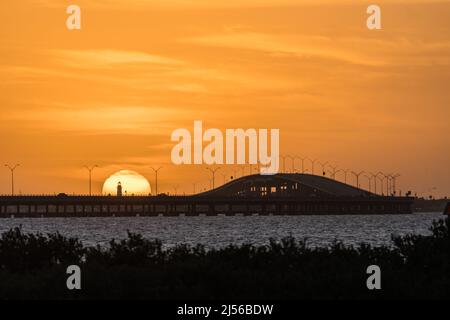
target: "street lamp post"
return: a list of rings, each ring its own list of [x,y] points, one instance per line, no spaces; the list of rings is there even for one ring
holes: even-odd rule
[[[395,174],[392,176],[393,188],[393,192],[395,196],[396,194],[396,179],[402,175],[399,174]]]
[[[280,157],[282,160],[282,173],[285,173],[285,168],[286,156],[281,155]]]
[[[318,163],[318,159],[315,159],[313,160],[309,158],[308,159],[311,163],[311,172],[314,176],[314,165],[317,161]]]
[[[347,183],[347,175],[349,170],[341,169],[340,169],[335,173],[342,172],[344,175],[344,183]]]
[[[330,168],[334,171],[331,171],[331,177],[335,180],[336,173],[340,170],[337,170],[338,166],[333,166],[329,165],[329,169]]]
[[[163,168],[161,167],[159,167],[155,169],[154,167],[149,167],[154,171],[155,175],[155,192],[157,196],[158,194],[158,171]]]
[[[378,173],[377,176],[380,182],[381,192],[380,190],[382,196],[383,194],[384,196],[384,188],[383,183],[384,179],[385,179],[383,174],[381,172],[378,176]]]
[[[292,164],[292,170],[295,171],[295,167],[294,160],[295,162],[295,157],[290,155],[286,155],[284,156],[280,156],[280,157],[282,160],[282,173],[288,173],[288,171],[286,169],[286,159],[290,159]]]
[[[292,168],[292,172],[290,173],[294,173],[295,171],[295,157],[290,155],[286,155],[286,158],[291,160]]]
[[[298,156],[295,156],[295,158],[300,160],[302,164],[302,166],[301,173],[303,174],[305,169],[304,168],[304,161],[308,158],[302,158]]]
[[[85,167],[89,172],[89,196],[92,196],[92,173],[94,169],[98,167],[98,165],[96,165],[89,167],[90,166],[85,166]]]
[[[384,179],[383,175],[384,176],[383,172],[380,171],[375,174],[375,178],[377,178],[380,180],[381,194],[383,194],[383,183]],[[375,180],[375,185],[376,183],[376,179]]]
[[[286,156],[280,156],[280,159],[281,157],[283,163],[282,166],[282,173],[286,173]]]
[[[384,174],[384,176],[386,179],[386,195],[389,196],[390,194],[390,181],[391,175],[389,174]]]
[[[372,176],[370,175],[366,175],[365,173],[364,178],[365,176],[368,180],[369,186],[369,192],[371,192],[371,186]]]
[[[220,168],[220,167],[212,169],[212,168],[207,167],[206,169],[210,171],[212,174],[212,189],[215,189],[215,174]]]
[[[11,195],[14,196],[14,172],[16,168],[20,166],[20,164],[16,164],[13,166],[11,166],[7,164],[3,165],[8,168],[10,170],[11,174]]]
[[[366,172],[362,171],[358,173],[353,171],[352,171],[351,172],[354,176],[355,174],[357,184],[356,187],[359,188],[359,177],[364,173]]]
[[[369,172],[370,176],[374,179],[374,193],[377,194],[377,174],[375,174],[371,172]]]
[[[319,162],[318,163],[322,168],[322,175],[323,175],[327,174],[325,172],[325,168],[328,163],[329,162],[323,162],[325,163]]]

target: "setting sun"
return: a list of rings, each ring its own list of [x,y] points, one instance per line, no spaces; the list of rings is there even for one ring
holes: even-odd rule
[[[136,172],[128,170],[122,170],[115,173],[108,178],[104,183],[102,192],[106,195],[117,195],[117,188],[120,182],[122,189],[122,195],[147,195],[151,194],[151,188],[149,183],[146,178]]]

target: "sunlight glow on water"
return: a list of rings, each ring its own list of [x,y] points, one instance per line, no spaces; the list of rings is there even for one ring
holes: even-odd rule
[[[404,234],[408,233],[423,234],[430,234],[429,229],[433,220],[445,218],[441,213],[420,213],[422,214],[403,215],[318,216],[238,216],[230,217],[224,216],[208,217],[204,216],[196,217],[138,217],[128,218],[120,217],[98,218],[44,218],[0,219],[0,232],[3,233],[11,228],[21,226],[24,232],[31,232],[52,233],[58,231],[63,235],[80,238],[85,245],[106,245],[112,238],[121,239],[126,238],[127,230],[137,233],[141,233],[145,238],[159,238],[165,246],[172,246],[178,243],[196,244],[200,243],[210,247],[219,247],[231,244],[251,243],[259,245],[267,243],[270,238],[279,239],[291,235],[298,239],[307,238],[309,246],[324,246],[329,244],[335,239],[342,241],[346,244],[357,244],[361,242],[366,242],[374,245],[391,244],[391,234]]]

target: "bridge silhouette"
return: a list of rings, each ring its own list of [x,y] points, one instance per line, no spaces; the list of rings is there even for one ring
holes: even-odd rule
[[[301,215],[324,214],[405,214],[412,213],[413,198],[409,197],[381,196],[326,177],[307,174],[279,174],[270,176],[262,175],[252,175],[239,178],[232,181],[215,189],[189,196],[172,196],[166,195],[144,196],[73,196],[62,194],[55,196],[0,196],[0,217],[62,217],[121,216],[176,216],[183,215],[190,216],[207,215],[211,216],[218,215]]]

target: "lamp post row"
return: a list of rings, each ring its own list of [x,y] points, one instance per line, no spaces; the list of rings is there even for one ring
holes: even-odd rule
[[[318,163],[322,168],[323,175],[326,175],[326,165],[332,170],[330,176],[334,179],[336,179],[336,174],[340,172],[344,173],[344,182],[347,183],[347,175],[349,172],[355,176],[356,182],[356,188],[360,187],[359,179],[362,174],[368,179],[370,193],[372,190],[372,179],[374,182],[374,193],[377,194],[377,180],[380,180],[381,194],[385,194],[383,192],[384,188],[383,183],[386,179],[386,194],[396,194],[396,179],[402,175],[398,174],[387,174],[380,172],[375,173],[362,171],[356,172],[338,168],[337,166],[332,166],[327,162],[321,162],[317,159],[304,158],[288,155],[279,157],[283,160],[282,164],[283,172],[286,172],[286,159],[290,159],[292,163],[292,169],[294,174],[296,172],[295,165],[295,160],[297,159],[301,161],[302,165],[302,173],[305,173],[305,169],[304,162],[308,159],[311,163],[311,171],[313,175],[314,173],[315,164]],[[10,170],[11,174],[11,195],[14,195],[14,175],[16,168],[20,166],[20,164],[11,165],[5,164],[4,166]],[[83,167],[89,171],[89,195],[92,196],[92,176],[94,169],[99,167],[97,164],[92,166],[85,166]],[[155,193],[158,194],[158,172],[164,167],[149,167],[155,172]],[[222,168],[213,168],[208,167],[206,169],[210,171],[212,175],[212,189],[215,189],[215,173]],[[238,170],[233,170],[234,176],[236,178]],[[195,182],[193,190],[195,194],[196,189]],[[226,174],[222,173],[225,184],[225,178]],[[241,169],[244,176],[244,171],[242,167]],[[250,168],[250,174],[252,173]]]
[[[305,167],[305,161],[309,161],[311,164],[311,173],[315,174],[316,163],[320,165],[322,169],[322,174],[326,175],[326,166],[332,170],[327,172],[329,172],[331,178],[336,179],[336,174],[342,172],[344,175],[344,182],[347,183],[347,175],[350,173],[355,176],[356,183],[356,187],[360,187],[360,176],[364,175],[368,179],[369,185],[369,192],[372,192],[372,182],[373,180],[374,193],[377,193],[377,181],[380,181],[381,191],[382,195],[386,189],[386,194],[396,194],[396,179],[400,177],[400,174],[387,174],[380,172],[375,173],[362,171],[358,172],[342,169],[338,169],[338,167],[328,164],[328,162],[321,162],[317,159],[308,158],[308,157],[303,158],[296,155],[284,155],[280,156],[282,163],[282,173],[290,172],[289,171],[286,166],[286,160],[290,158],[292,166],[292,173],[297,172],[295,165],[295,160],[300,160],[302,165],[301,168],[301,173],[305,173],[308,171]],[[384,181],[386,181],[386,186],[382,185]]]

